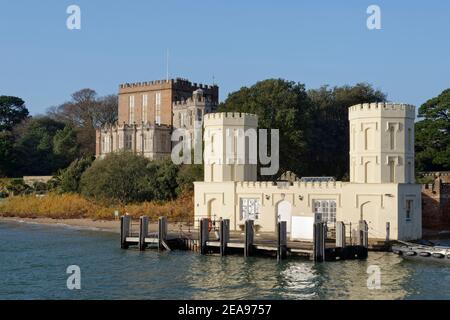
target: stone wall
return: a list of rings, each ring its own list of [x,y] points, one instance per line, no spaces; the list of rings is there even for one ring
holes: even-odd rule
[[[450,183],[444,183],[439,175],[433,183],[422,185],[422,198],[423,228],[428,230],[437,231],[446,231],[450,230]]]

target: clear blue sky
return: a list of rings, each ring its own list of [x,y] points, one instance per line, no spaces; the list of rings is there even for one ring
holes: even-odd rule
[[[158,1],[48,0],[44,1],[0,0],[0,95],[15,95],[23,98],[32,114],[43,113],[48,107],[68,100],[72,92],[87,87],[94,89],[101,95],[116,93],[119,83],[161,79],[165,78],[165,49],[170,48],[170,77],[186,77],[194,82],[211,83],[214,76],[220,88],[222,101],[231,92],[266,78],[279,77],[303,83],[309,88],[316,88],[324,84],[341,85],[366,81],[388,93],[389,100],[419,105],[450,86],[450,2],[445,0],[409,1],[350,0],[342,1],[245,1],[239,0],[190,1],[178,0]],[[72,4],[80,5],[82,13],[82,30],[70,32],[66,27],[66,8]],[[366,26],[366,9],[371,3],[381,6],[382,30],[369,31]]]

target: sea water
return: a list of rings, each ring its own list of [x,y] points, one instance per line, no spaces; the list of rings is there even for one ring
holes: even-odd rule
[[[450,299],[450,267],[446,265],[405,261],[391,253],[370,252],[368,260],[318,263],[300,259],[289,259],[278,264],[274,258],[254,257],[245,260],[242,256],[202,256],[197,253],[184,251],[160,252],[152,250],[141,252],[135,249],[121,250],[118,234],[74,228],[61,225],[44,225],[14,222],[0,222],[0,299],[291,299]],[[80,271],[80,289],[69,290],[66,280],[73,275],[67,272],[68,266],[78,266]],[[379,270],[379,285],[374,287],[372,283],[373,270]]]

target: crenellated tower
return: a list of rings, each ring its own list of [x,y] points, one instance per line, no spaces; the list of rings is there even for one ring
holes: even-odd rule
[[[205,114],[204,119],[204,139],[205,143],[204,170],[204,182],[210,182],[241,181],[257,181],[257,135],[258,119],[255,114],[237,113],[213,113]]]
[[[411,105],[388,103],[367,103],[353,106],[349,108],[350,134],[350,181],[354,183],[414,183],[414,129],[415,107]]]

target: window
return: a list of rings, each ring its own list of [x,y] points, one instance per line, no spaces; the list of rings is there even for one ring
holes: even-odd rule
[[[241,198],[240,201],[240,220],[258,220],[259,210],[260,206],[259,203],[259,199],[255,198]]]
[[[408,128],[407,145],[408,151],[411,151],[412,149],[412,129],[410,128]]]
[[[390,145],[390,149],[393,150],[395,149],[395,129],[394,125],[390,125],[389,128],[389,133]]]
[[[155,96],[155,123],[159,125],[160,123],[161,125],[161,92],[157,92]]]
[[[390,177],[390,181],[391,183],[395,183],[395,174],[396,176],[395,169],[395,160],[393,158],[389,158],[389,163]]]
[[[135,108],[134,100],[134,96],[129,96],[129,124],[130,124],[134,123],[135,119],[134,106]]]
[[[142,120],[143,122],[147,122],[148,120],[148,96],[149,95],[146,94],[142,95]]]
[[[132,148],[132,135],[130,134],[126,134],[125,137],[125,149],[127,150],[131,150]]]
[[[320,214],[321,216],[322,222],[328,222],[334,224],[336,223],[336,201],[334,200],[314,200],[314,213]]]
[[[410,221],[412,220],[413,210],[413,205],[414,201],[412,200],[406,200],[406,221]]]

